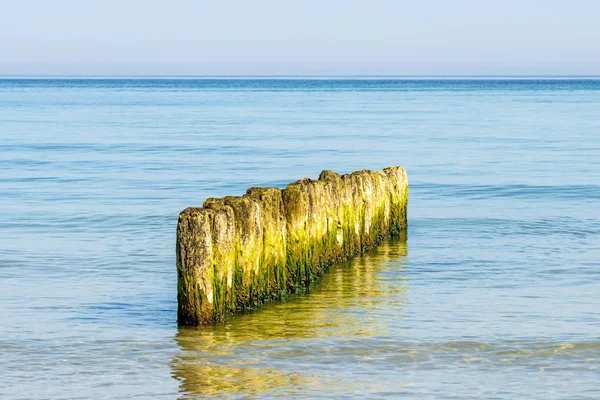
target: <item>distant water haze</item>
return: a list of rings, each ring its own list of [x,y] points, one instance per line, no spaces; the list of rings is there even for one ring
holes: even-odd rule
[[[0,74],[5,75],[600,75],[600,29],[596,20],[600,12],[600,3],[592,0],[557,1],[545,0],[478,1],[474,0],[401,2],[388,0],[358,1],[316,0],[285,2],[273,0],[208,2],[185,0],[165,1],[149,0],[87,2],[71,0],[24,0],[4,3],[0,15]]]

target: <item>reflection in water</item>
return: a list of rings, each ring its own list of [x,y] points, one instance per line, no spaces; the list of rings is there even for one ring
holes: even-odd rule
[[[381,335],[381,313],[393,311],[397,318],[402,318],[402,308],[405,301],[406,279],[403,272],[407,254],[406,236],[400,239],[385,242],[372,252],[332,268],[308,295],[295,295],[279,303],[271,304],[256,312],[235,317],[226,324],[207,328],[179,328],[176,339],[181,351],[173,363],[173,376],[180,381],[180,389],[184,397],[199,395],[257,395],[262,393],[294,395],[328,387],[343,389],[336,382],[335,374],[318,374],[319,370],[324,371],[331,365],[339,366],[340,357],[345,357],[350,362],[369,353],[368,347],[361,345],[366,339]]]

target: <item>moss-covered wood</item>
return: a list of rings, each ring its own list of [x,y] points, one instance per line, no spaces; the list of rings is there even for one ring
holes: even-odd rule
[[[382,171],[374,172],[364,170],[345,175],[339,175],[331,171],[323,171],[317,181],[306,178],[290,184],[283,190],[272,188],[250,188],[244,196],[206,200],[202,208],[189,208],[180,213],[177,230],[178,321],[181,325],[202,325],[224,320],[228,315],[253,308],[267,301],[279,298],[285,294],[305,290],[333,264],[369,250],[386,238],[400,234],[406,227],[408,184],[405,170],[400,167],[388,167]]]

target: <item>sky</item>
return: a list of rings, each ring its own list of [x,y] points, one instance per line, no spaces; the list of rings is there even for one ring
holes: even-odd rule
[[[596,0],[361,0],[212,0],[164,0],[0,0],[0,75],[600,75],[600,1]]]

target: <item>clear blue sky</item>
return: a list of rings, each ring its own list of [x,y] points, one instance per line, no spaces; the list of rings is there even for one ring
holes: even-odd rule
[[[473,74],[567,74],[600,75],[600,0],[415,0],[411,1],[393,0],[245,0],[173,0],[169,1],[139,0],[3,0],[0,15],[0,74],[127,75],[170,74],[330,74],[458,75]]]

